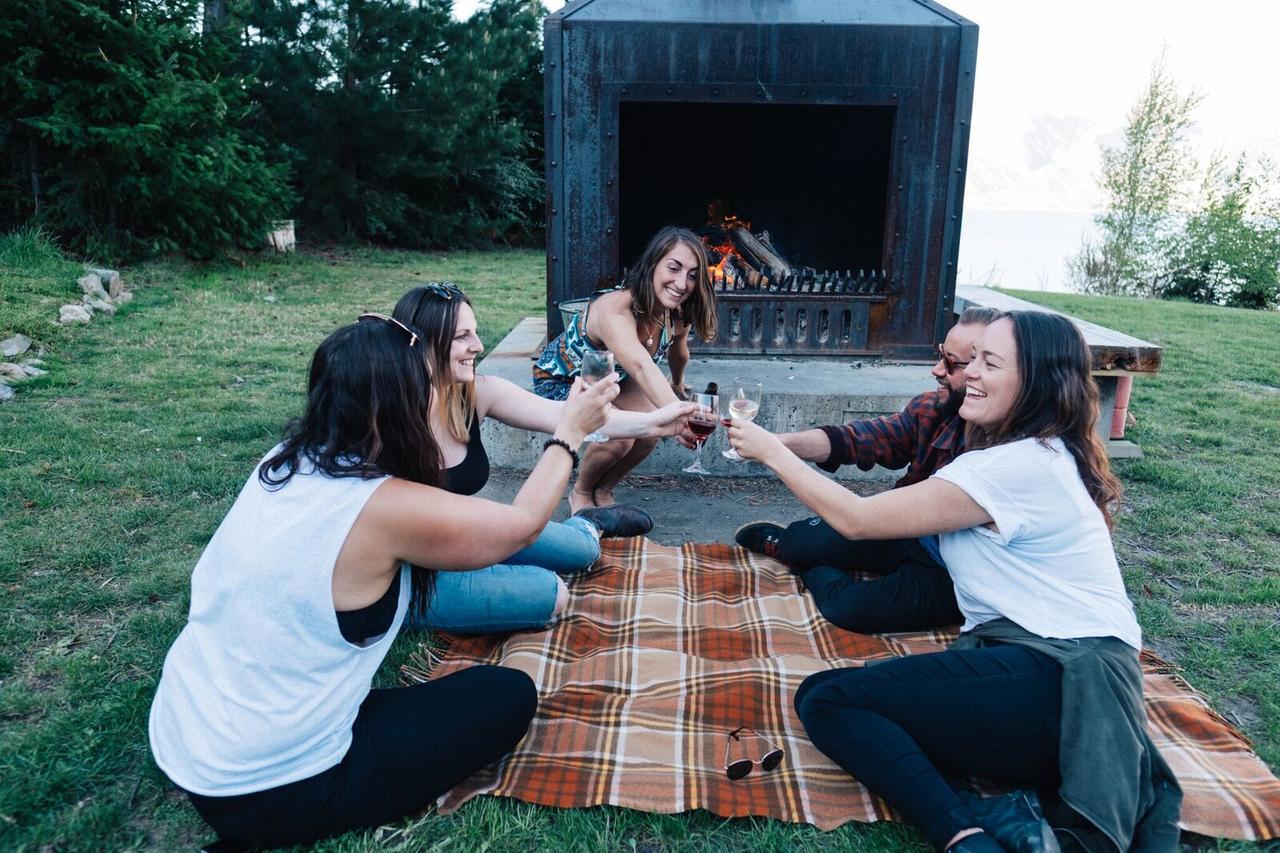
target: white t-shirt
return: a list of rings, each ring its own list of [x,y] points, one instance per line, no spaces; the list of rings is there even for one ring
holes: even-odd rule
[[[1060,438],[1043,444],[1031,438],[964,453],[933,475],[962,489],[993,518],[996,530],[982,526],[941,535],[941,554],[955,585],[957,603],[965,618],[964,630],[1003,616],[1029,631],[1047,638],[1115,637],[1135,648],[1141,648],[1141,631],[1125,590],[1103,515],[1091,499],[1079,475],[1074,459]]]

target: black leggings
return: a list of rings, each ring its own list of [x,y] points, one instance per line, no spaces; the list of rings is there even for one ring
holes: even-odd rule
[[[1019,646],[1000,645],[899,658],[869,667],[834,670],[814,674],[805,680],[795,696],[795,707],[813,744],[924,831],[927,838],[941,851],[958,830],[978,825],[974,816],[943,776],[978,776],[1014,785],[1057,789],[1062,667],[1046,655]]]
[[[816,516],[790,524],[779,538],[782,560],[794,568],[825,619],[842,628],[862,634],[930,629],[962,622],[949,574],[916,539],[870,540],[848,540]],[[869,581],[849,576],[854,570],[884,575]]]
[[[376,827],[426,808],[434,799],[476,771],[507,754],[524,735],[536,709],[537,695],[532,679],[518,670],[492,666],[476,666],[436,681],[404,688],[373,690],[364,701],[353,724],[353,741],[341,763],[315,776],[264,791],[229,797],[209,797],[187,792],[196,809],[222,839],[273,848],[306,843],[353,830]]]

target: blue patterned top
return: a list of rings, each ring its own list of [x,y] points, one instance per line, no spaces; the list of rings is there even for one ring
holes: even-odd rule
[[[563,332],[548,343],[533,367],[533,390],[539,395],[550,399],[561,400],[566,399],[574,378],[580,374],[583,355],[587,350],[594,351],[602,348],[591,341],[585,330],[587,314],[595,299],[611,290],[599,292],[593,295],[585,310],[574,314]],[[663,324],[657,348],[652,357],[655,364],[664,364],[672,339],[669,328]],[[614,365],[621,380],[625,380],[628,375],[621,365]]]

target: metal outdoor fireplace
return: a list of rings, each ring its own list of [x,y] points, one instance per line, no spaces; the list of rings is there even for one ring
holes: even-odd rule
[[[716,340],[693,344],[701,353],[851,355],[925,360],[951,321],[977,40],[977,26],[928,0],[576,0],[545,20],[548,331],[553,336],[563,327],[557,304],[615,284],[655,231],[665,224],[681,224],[702,233],[712,253],[721,323]]]

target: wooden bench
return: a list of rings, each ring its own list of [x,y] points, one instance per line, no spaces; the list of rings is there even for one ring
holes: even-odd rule
[[[1143,454],[1138,446],[1124,439],[1125,421],[1133,377],[1154,374],[1160,370],[1163,352],[1160,346],[1063,313],[1084,335],[1092,356],[1092,372],[1100,391],[1100,412],[1098,430],[1113,458],[1140,458]],[[991,307],[1002,311],[1021,310],[1052,311],[1046,308],[989,288],[969,285],[957,286],[955,303],[957,315],[968,307]]]

